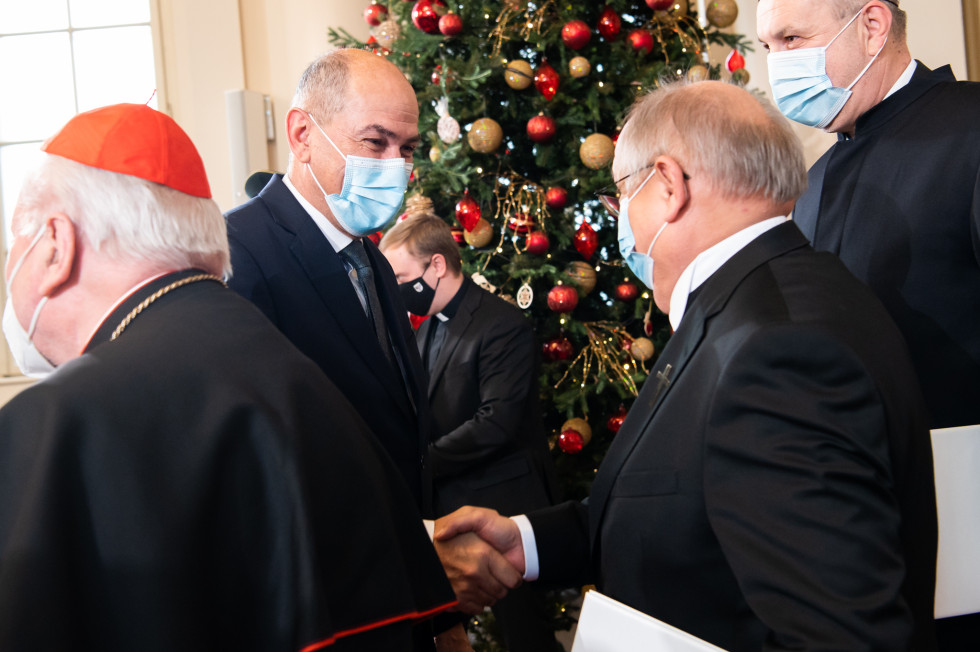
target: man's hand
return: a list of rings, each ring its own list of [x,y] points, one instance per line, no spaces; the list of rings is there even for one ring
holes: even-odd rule
[[[436,652],[474,652],[465,630],[462,624],[457,624],[456,626],[436,636],[435,641]]]
[[[500,552],[509,563],[523,575],[526,569],[523,546],[519,528],[510,518],[500,516],[495,510],[467,506],[459,509],[435,522],[434,535],[436,541],[445,541],[462,533],[473,532]]]
[[[498,600],[506,595],[508,589],[520,586],[522,574],[509,563],[500,553],[474,533],[469,532],[453,537],[436,538],[433,543],[458,600],[460,610],[473,615],[481,613],[484,607],[493,605]]]

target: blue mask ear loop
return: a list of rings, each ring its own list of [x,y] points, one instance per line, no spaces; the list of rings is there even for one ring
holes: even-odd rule
[[[882,46],[872,59],[845,90],[850,91],[860,80],[871,67],[883,50],[887,43],[889,38],[887,35],[885,41]],[[852,18],[824,48],[825,52],[827,48],[829,48],[852,23],[860,16],[863,11],[862,7]]]

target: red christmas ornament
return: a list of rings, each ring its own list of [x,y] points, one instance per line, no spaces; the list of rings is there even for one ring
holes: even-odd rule
[[[580,453],[584,446],[584,438],[580,433],[572,429],[566,429],[559,434],[558,441],[558,446],[565,454],[575,454]]]
[[[387,17],[388,11],[386,6],[375,3],[373,3],[365,8],[363,15],[367,23],[372,26],[377,26]]]
[[[532,216],[520,212],[513,215],[508,222],[508,227],[517,233],[521,234],[528,233],[534,225],[534,220]]]
[[[588,223],[583,221],[577,230],[574,237],[574,245],[576,250],[586,259],[591,258],[598,246],[598,237],[594,229]]]
[[[635,29],[628,34],[628,40],[634,51],[642,51],[648,54],[653,50],[653,39],[652,35],[649,31],[641,29]]]
[[[548,236],[544,231],[532,231],[527,235],[526,246],[528,252],[534,255],[542,255],[548,250],[550,243]]]
[[[625,406],[621,404],[616,412],[608,419],[606,424],[608,429],[613,433],[618,433],[626,417],[627,413]]]
[[[557,92],[559,84],[559,76],[556,70],[544,61],[538,68],[535,74],[534,81],[536,87],[549,102],[554,97]],[[651,50],[652,48],[652,36],[651,38]]]
[[[439,21],[440,17],[445,11],[446,3],[442,0],[418,0],[413,7],[411,13],[412,22],[416,27],[424,32],[431,34],[435,34],[439,33]]]
[[[577,305],[578,301],[578,295],[577,291],[573,286],[567,285],[555,285],[549,292],[547,298],[548,308],[555,312],[562,313],[571,313]]]
[[[570,359],[574,353],[574,349],[570,341],[564,337],[564,335],[545,342],[542,346],[543,357],[549,361],[564,361]]]
[[[737,70],[744,68],[746,63],[744,58],[738,51],[733,49],[726,58],[726,65],[729,72],[733,73]]]
[[[555,136],[557,128],[555,120],[549,116],[542,115],[538,115],[533,117],[528,121],[526,129],[529,137],[534,143],[543,143],[549,141]]]
[[[442,68],[442,64],[438,64],[435,68],[431,76],[431,80],[432,84],[437,85],[440,83],[441,76],[440,73]]]
[[[378,231],[368,235],[368,239],[372,241],[375,245],[379,244],[383,236],[383,231]]]
[[[477,202],[470,197],[467,190],[456,205],[455,210],[456,219],[467,232],[472,231],[481,217],[482,212]]]
[[[463,229],[459,227],[452,227],[451,230],[454,239],[458,246],[463,247],[466,243]]]
[[[577,50],[585,46],[588,42],[591,36],[591,32],[587,24],[581,20],[573,20],[564,25],[562,29],[561,36],[563,43],[571,49]]]
[[[440,17],[438,24],[439,31],[446,36],[453,36],[459,34],[463,28],[463,23],[461,18],[458,14],[450,13]]]
[[[633,283],[628,281],[617,285],[614,289],[614,294],[617,299],[624,302],[634,301],[639,296],[639,288]]]
[[[621,18],[612,8],[607,6],[602,11],[598,20],[597,29],[601,36],[607,40],[611,40],[617,36],[621,29]]]
[[[430,317],[426,316],[421,316],[410,313],[409,314],[410,323],[414,331],[418,329],[421,325],[425,321]]]
[[[669,9],[677,0],[646,0],[646,4],[654,11],[661,11]]]
[[[567,203],[568,194],[567,190],[561,187],[550,187],[546,192],[546,205],[550,208],[559,210],[565,207]]]

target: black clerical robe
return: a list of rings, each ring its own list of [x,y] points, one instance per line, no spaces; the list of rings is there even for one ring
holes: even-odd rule
[[[411,650],[412,623],[447,607],[454,598],[407,487],[353,408],[330,381],[250,304],[214,281],[198,281],[168,292],[141,311],[114,342],[109,335],[140,300],[192,272],[164,276],[137,291],[107,318],[82,355],[25,391],[0,410],[0,648],[6,652],[25,650],[243,650],[296,652],[322,649]]]
[[[861,116],[852,139],[843,137],[810,169],[809,188],[794,208],[793,218],[816,248],[837,254],[853,274],[870,286],[885,306],[906,339],[925,396],[932,428],[980,423],[980,139],[980,83],[956,82],[948,66],[932,72],[919,62],[909,84]]]

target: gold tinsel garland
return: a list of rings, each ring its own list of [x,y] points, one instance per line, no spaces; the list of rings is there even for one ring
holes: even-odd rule
[[[610,378],[614,382],[619,382],[635,397],[639,392],[630,372],[631,368],[641,368],[646,374],[646,365],[630,357],[628,362],[622,362],[622,357],[625,350],[624,343],[634,340],[620,324],[612,322],[582,322],[589,341],[572,362],[562,377],[553,387],[557,389],[571,377],[577,368],[581,368],[580,380],[572,380],[584,388],[591,378],[594,382],[603,377]]]

